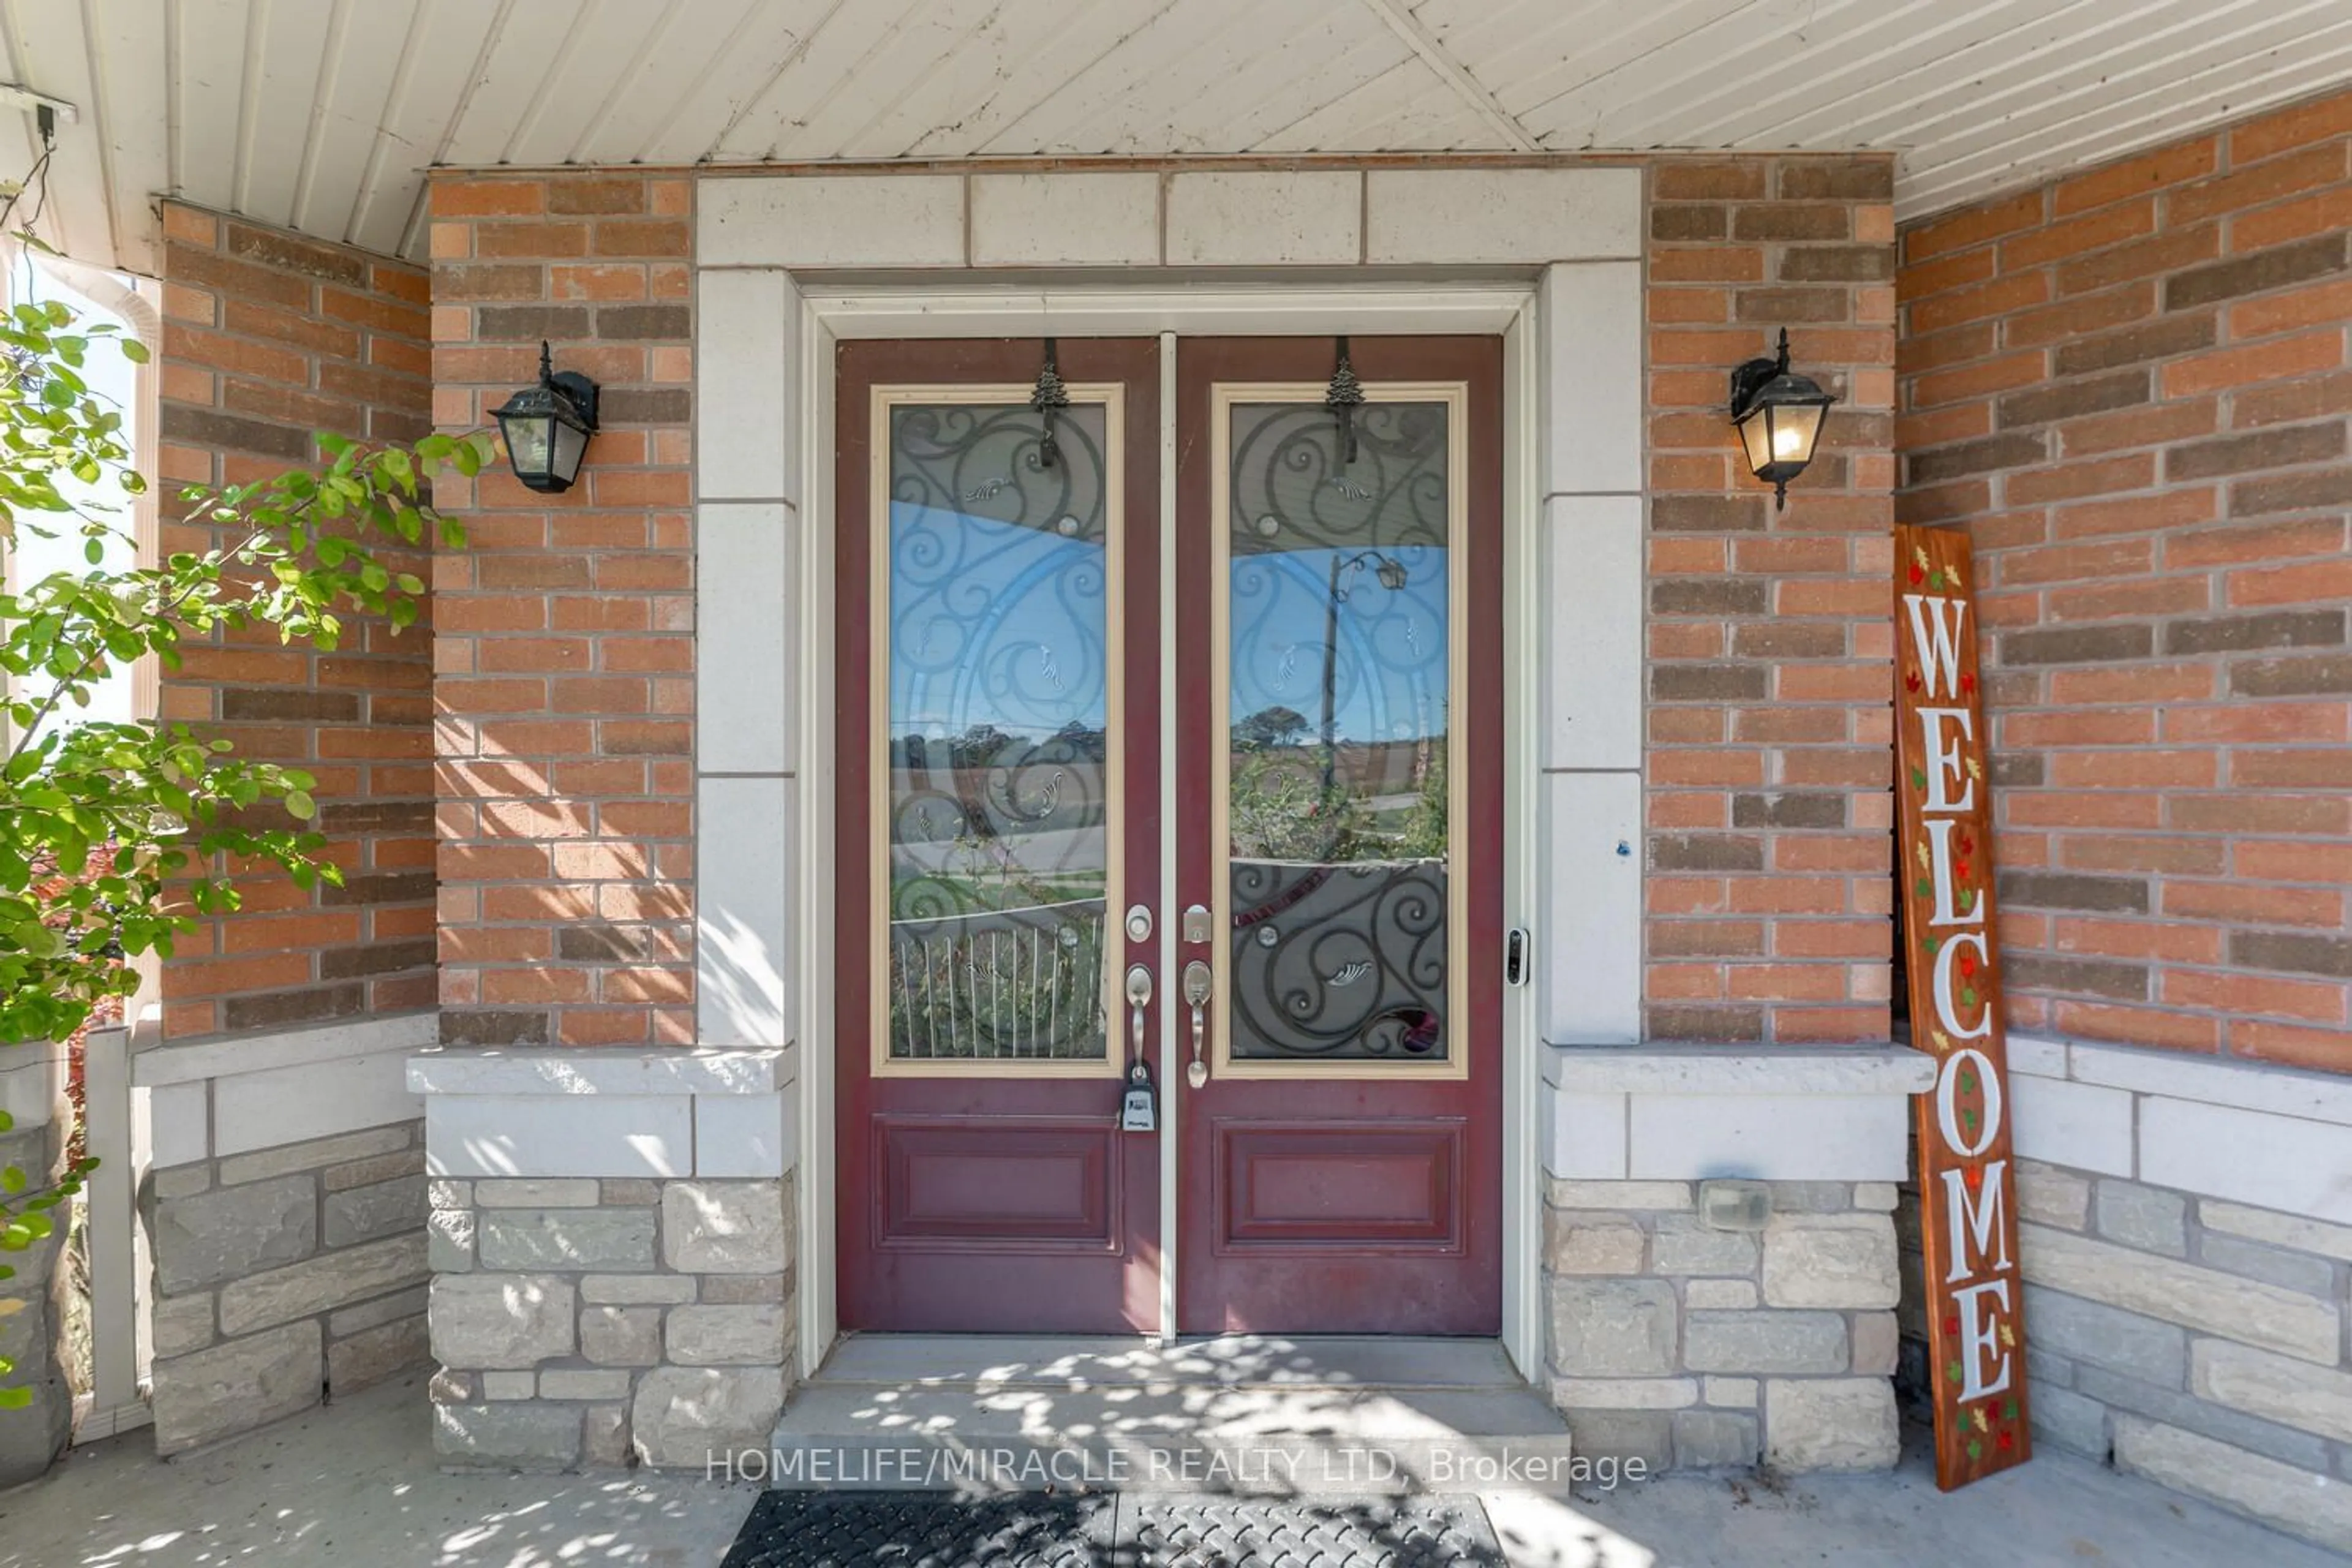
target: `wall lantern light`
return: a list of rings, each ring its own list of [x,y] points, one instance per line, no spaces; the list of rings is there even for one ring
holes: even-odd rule
[[[1810,378],[1790,372],[1788,331],[1780,331],[1776,357],[1758,357],[1734,370],[1730,384],[1730,413],[1755,477],[1776,487],[1776,506],[1785,508],[1786,488],[1811,462],[1828,406],[1836,400]]]
[[[560,493],[569,489],[577,477],[588,441],[597,429],[598,386],[577,372],[553,373],[548,344],[543,342],[537,385],[515,393],[506,404],[491,412],[499,424],[511,468],[520,482],[535,492]]]

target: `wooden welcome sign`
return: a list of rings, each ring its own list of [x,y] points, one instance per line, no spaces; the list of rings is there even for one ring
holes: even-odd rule
[[[2022,1462],[2031,1453],[2000,964],[1993,924],[1990,793],[1968,538],[1956,531],[1896,527],[1894,605],[1902,906],[1913,1042],[1937,1060],[1936,1089],[1915,1102],[1938,1486],[1948,1490]]]

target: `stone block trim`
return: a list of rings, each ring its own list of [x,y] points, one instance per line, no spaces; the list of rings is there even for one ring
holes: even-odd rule
[[[2352,282],[2344,216],[2352,198],[2352,94],[2287,108],[1906,228],[1901,275],[1903,516],[1967,528],[1978,558],[2008,995],[2011,1025],[2098,1039],[2352,1071],[2352,947],[2343,941],[2352,857],[2352,572],[2346,518],[2352,493],[2352,374],[2344,330]]]
[[[283,647],[267,626],[184,648],[181,666],[159,671],[161,716],[232,740],[247,757],[302,767],[318,776],[319,826],[345,883],[305,892],[278,876],[242,879],[243,907],[232,926],[214,921],[181,942],[161,970],[163,1036],[174,1040],[429,1007],[434,1004],[433,877],[429,624],[395,636],[386,620],[345,614],[342,644],[331,652]],[[163,204],[163,339],[159,353],[161,548],[202,551],[228,542],[187,516],[180,488],[247,482],[310,462],[314,430],[367,441],[407,441],[425,432],[431,399],[425,276],[419,268],[168,200]],[[391,569],[426,573],[425,558],[385,552]]]
[[[437,175],[431,187],[433,420],[445,430],[474,429],[513,391],[535,379],[540,342],[549,340],[558,366],[588,374],[602,387],[601,421],[581,483],[559,497],[525,491],[500,468],[453,489],[446,504],[466,517],[473,543],[435,563],[442,1038],[463,1045],[636,1045],[693,1042],[693,846],[692,182],[628,170],[585,170],[529,178]]]
[[[436,1451],[452,1463],[548,1468],[610,1468],[631,1462],[693,1469],[715,1451],[764,1444],[781,1409],[797,1345],[792,1177],[777,1180],[436,1180],[433,1184],[432,1352],[444,1367],[434,1382]]]
[[[1891,648],[1885,611],[1895,472],[1895,254],[1891,160],[1859,156],[1672,161],[1653,167],[1647,257],[1646,956],[1645,1037],[1668,1041],[1885,1041],[1890,1027]],[[1728,371],[1768,352],[1785,325],[1794,363],[1839,396],[1816,458],[1780,510],[1746,471],[1725,416]]]
[[[414,1120],[295,1144],[157,1168],[141,1194],[153,1270],[153,1403],[157,1451],[166,1456],[249,1430],[319,1404],[329,1393],[357,1391],[424,1362],[426,1356],[426,1202],[423,1123]]]
[[[1895,1366],[1898,1267],[1892,1187],[1879,1183],[1771,1182],[1772,1212],[1760,1233],[1712,1228],[1698,1212],[1699,1184],[1685,1182],[1553,1182],[1543,1215],[1549,1387],[1581,1450],[1642,1458],[1657,1468],[1748,1468],[1761,1462],[1784,1470],[1879,1469],[1893,1466],[1899,1448],[1892,1377]]]

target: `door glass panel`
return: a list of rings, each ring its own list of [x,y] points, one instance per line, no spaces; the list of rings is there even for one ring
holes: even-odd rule
[[[1454,1052],[1448,1000],[1452,581],[1448,405],[1436,403],[1371,404],[1356,411],[1354,460],[1343,463],[1338,420],[1320,405],[1236,403],[1230,435],[1230,758],[1225,784],[1230,902],[1230,1057],[1242,1059],[1445,1063]]]
[[[1115,721],[1109,616],[1114,527],[1107,482],[1105,406],[1079,404],[1056,419],[1057,462],[1041,461],[1042,416],[1021,405],[898,404],[889,410],[886,695],[887,1051],[892,1059],[1104,1059],[1105,908],[1117,894],[1109,731]]]

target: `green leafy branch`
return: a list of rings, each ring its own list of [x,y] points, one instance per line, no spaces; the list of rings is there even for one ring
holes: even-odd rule
[[[86,565],[0,592],[0,659],[8,742],[0,757],[0,1041],[67,1038],[101,1001],[136,989],[130,959],[163,954],[201,919],[239,908],[235,868],[275,865],[303,888],[341,879],[315,830],[314,777],[299,769],[236,757],[229,741],[200,737],[184,724],[96,722],[80,717],[101,680],[145,656],[176,669],[187,644],[271,627],[281,643],[335,649],[351,613],[383,617],[397,631],[417,621],[426,586],[397,556],[464,542],[463,529],[431,505],[430,477],[449,468],[471,478],[493,454],[487,434],[426,437],[408,447],[318,436],[323,468],[183,494],[186,520],[221,542],[125,570],[106,567],[110,542],[136,543],[103,495],[140,496],[147,487],[131,465],[121,413],[81,374],[94,348],[111,335],[102,324],[83,329],[62,302],[16,304],[0,319],[0,549],[14,552],[20,532],[81,538]],[[36,868],[50,863],[69,881],[34,890]],[[120,353],[143,362],[144,347],[114,334]]]

